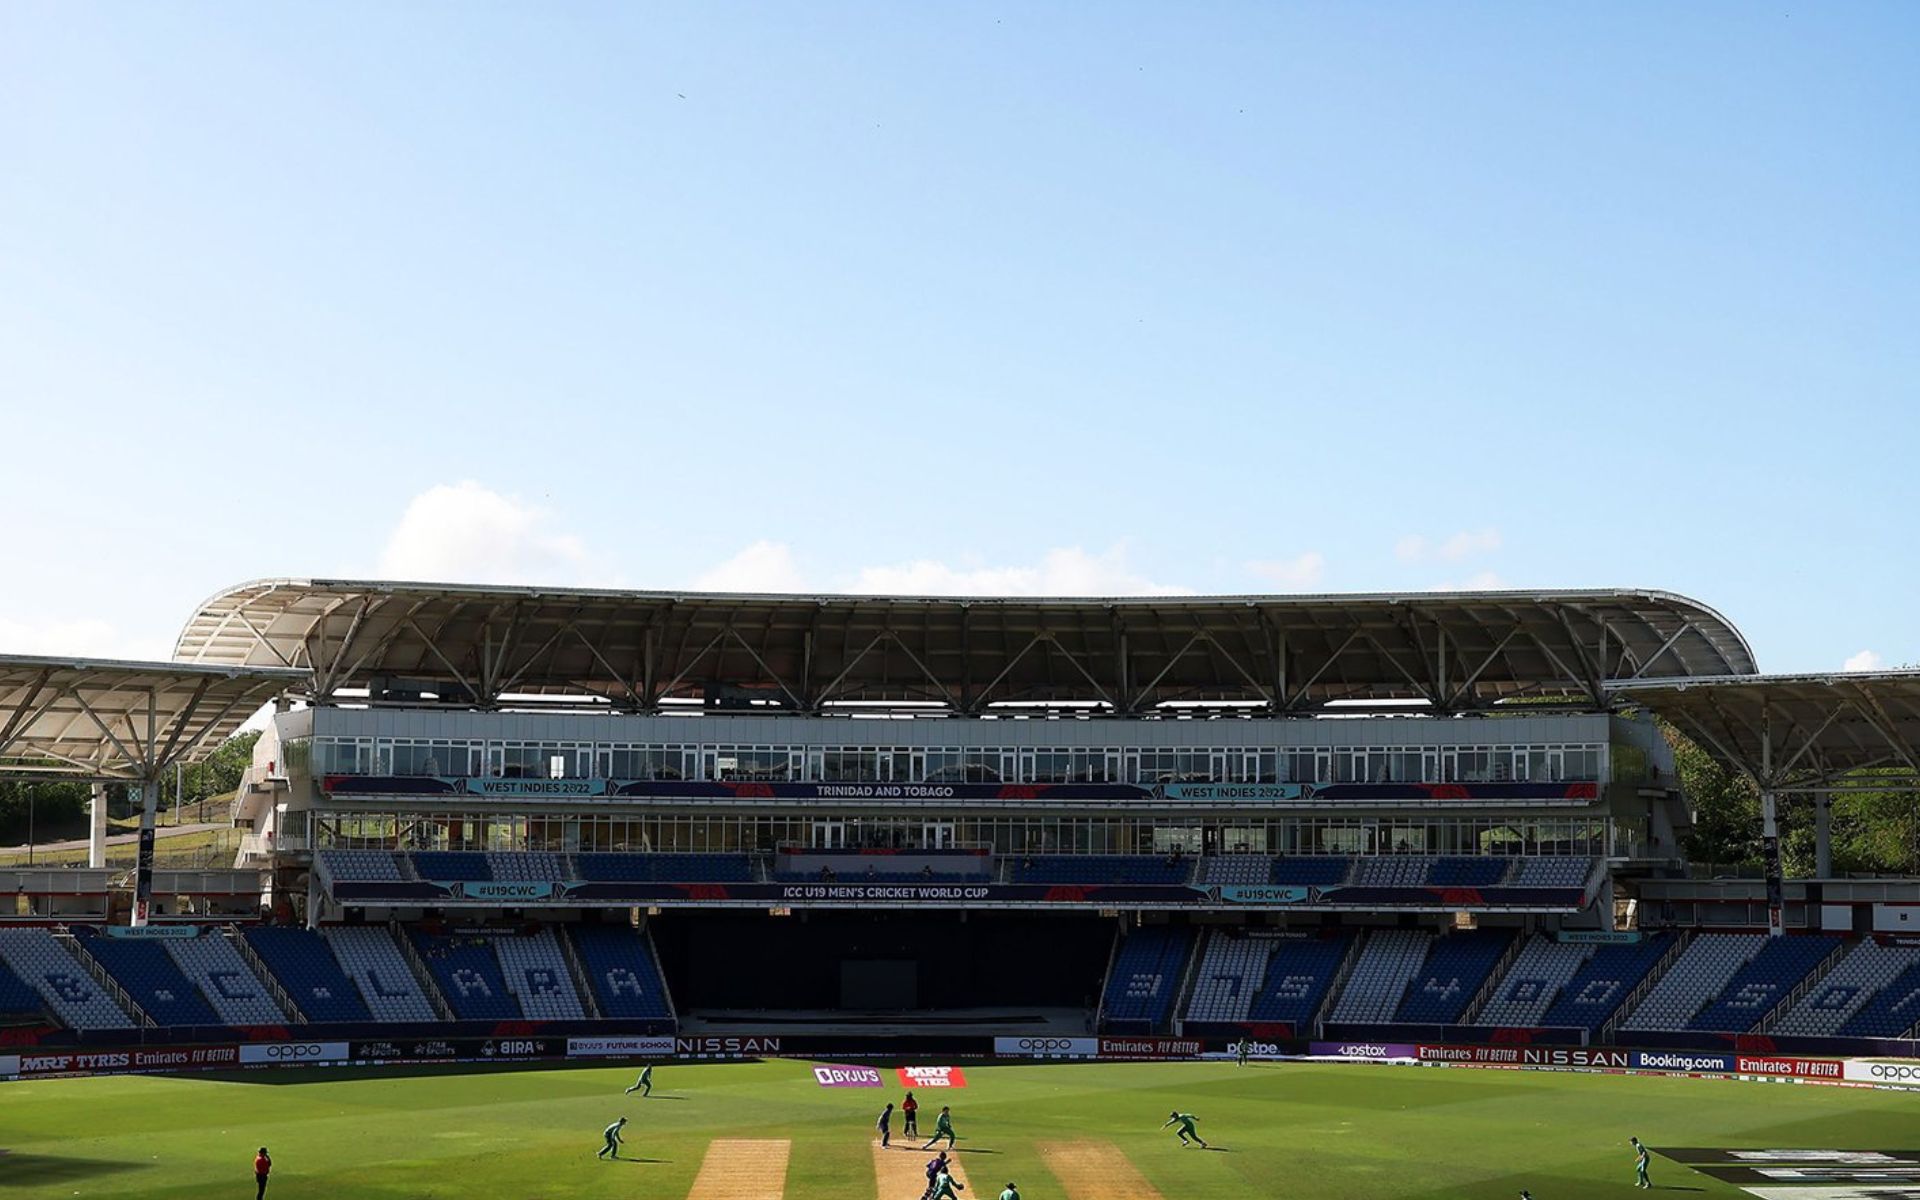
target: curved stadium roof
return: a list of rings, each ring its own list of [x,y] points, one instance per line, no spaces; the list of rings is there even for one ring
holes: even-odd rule
[[[1723,765],[1770,789],[1832,785],[1854,772],[1874,772],[1876,777],[1856,779],[1854,785],[1870,791],[1895,775],[1909,781],[1920,778],[1920,670],[1610,682],[1605,691],[1618,702],[1647,707],[1674,724]]]
[[[358,687],[418,689],[457,701],[489,704],[516,695],[595,697],[642,712],[676,699],[742,703],[755,699],[806,712],[845,702],[927,702],[964,714],[1007,702],[1099,703],[1126,713],[1173,701],[1251,701],[1278,712],[1307,711],[1337,700],[1424,701],[1442,710],[1471,709],[1520,695],[1573,694],[1604,705],[1605,682],[1751,674],[1757,668],[1745,638],[1719,613],[1682,595],[1636,590],[1053,599],[731,594],[548,589],[367,581],[278,579],[244,583],[208,599],[186,624],[174,656],[188,663],[309,669],[316,698]]]
[[[232,734],[263,703],[306,680],[305,672],[240,665],[201,665],[0,655],[0,777],[100,780],[149,779],[176,762],[198,758]]]

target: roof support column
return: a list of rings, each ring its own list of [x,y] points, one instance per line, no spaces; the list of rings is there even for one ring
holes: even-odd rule
[[[1815,873],[1816,878],[1827,879],[1833,876],[1830,819],[1831,795],[1823,792],[1812,796],[1815,809],[1815,852],[1816,856]],[[1809,914],[1810,922],[1813,914]]]
[[[1766,892],[1770,936],[1778,937],[1784,934],[1784,889],[1777,806],[1773,772],[1771,706],[1763,703],[1761,722],[1761,805],[1763,852],[1765,858]]]
[[[93,869],[106,868],[107,794],[106,784],[94,783],[91,788],[91,798],[89,808],[89,851],[88,866]]]
[[[155,833],[159,787],[157,780],[147,779],[138,784],[141,797],[141,823],[138,838],[135,874],[134,903],[130,924],[137,927],[147,925],[149,920],[155,856]]]

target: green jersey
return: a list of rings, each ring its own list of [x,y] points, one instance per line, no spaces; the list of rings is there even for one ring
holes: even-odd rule
[[[949,1114],[943,1112],[937,1119],[936,1126],[938,1131],[945,1133],[950,1133],[952,1129],[951,1119]]]
[[[999,1200],[1020,1200],[1019,1192],[1012,1188],[1007,1188],[1001,1194]]]
[[[604,1138],[610,1141],[617,1142],[621,1140],[622,1123],[616,1122],[607,1126],[603,1133]]]

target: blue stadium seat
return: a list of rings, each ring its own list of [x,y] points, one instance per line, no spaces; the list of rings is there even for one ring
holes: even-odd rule
[[[1256,1022],[1288,1022],[1302,1028],[1319,1013],[1334,979],[1353,944],[1353,934],[1343,931],[1335,936],[1306,940],[1278,940],[1268,963],[1265,977],[1249,1011],[1249,1019]]]
[[[1432,862],[1426,882],[1431,886],[1454,887],[1490,887],[1500,883],[1512,865],[1512,859],[1486,856],[1448,856],[1437,858]]]
[[[1606,1023],[1672,947],[1671,935],[1658,934],[1635,943],[1603,946],[1576,972],[1540,1021],[1544,1027],[1599,1029]]]
[[[158,941],[104,936],[82,937],[83,949],[98,962],[156,1024],[170,1026],[221,1025],[221,1021],[201,993],[186,977]]]
[[[1513,929],[1478,929],[1456,933],[1435,939],[1419,972],[1411,980],[1394,1018],[1406,1023],[1449,1024],[1458,1021],[1513,941]]]
[[[1758,954],[1736,972],[1722,992],[1688,1022],[1689,1029],[1718,1032],[1747,1032],[1781,1003],[1785,996],[1838,947],[1840,940],[1827,934],[1769,938]]]
[[[1901,971],[1839,1028],[1839,1035],[1852,1037],[1901,1037],[1920,1022],[1920,963],[1916,963]]]
[[[1297,854],[1273,860],[1273,882],[1299,887],[1328,887],[1347,881],[1347,873],[1353,869],[1353,860],[1344,855],[1332,854]]]
[[[743,854],[682,854],[583,853],[573,856],[581,879],[591,882],[694,882],[714,883],[751,882],[753,875],[751,859]]]
[[[508,988],[496,954],[487,939],[471,935],[442,936],[415,929],[409,931],[415,945],[456,1018],[463,1020],[488,1020],[521,1019],[524,1014],[518,1001]]]
[[[1193,929],[1183,926],[1152,926],[1136,929],[1123,938],[1105,989],[1104,1017],[1109,1026],[1123,1032],[1151,1032],[1161,1027],[1170,1013],[1194,939]]]
[[[603,1017],[629,1019],[664,1019],[670,1015],[665,986],[660,977],[645,934],[628,926],[584,925],[569,928],[583,968]]]
[[[242,931],[244,939],[310,1022],[367,1022],[373,1018],[357,987],[346,977],[328,944],[317,933],[303,928],[275,927],[250,927]]]
[[[1161,855],[1025,855],[1015,861],[1013,881],[1019,883],[1080,885],[1121,884],[1175,885],[1186,884],[1193,870],[1193,862],[1184,856],[1172,857]]]
[[[0,961],[0,1018],[19,1019],[45,1016],[47,1007],[38,991],[25,982],[4,963]]]
[[[421,879],[445,882],[454,881],[489,882],[493,877],[487,854],[479,852],[438,851],[421,851],[411,855],[414,868]]]

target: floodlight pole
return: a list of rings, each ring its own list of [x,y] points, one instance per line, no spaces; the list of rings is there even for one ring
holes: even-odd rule
[[[150,777],[141,781],[138,786],[142,797],[141,822],[138,839],[135,874],[134,905],[130,920],[131,926],[142,927],[149,923],[155,852],[155,833],[159,788],[158,780]]]
[[[1776,797],[1773,783],[1770,708],[1763,700],[1761,727],[1761,807],[1763,850],[1765,862],[1769,936],[1778,937],[1784,935],[1784,889]]]

